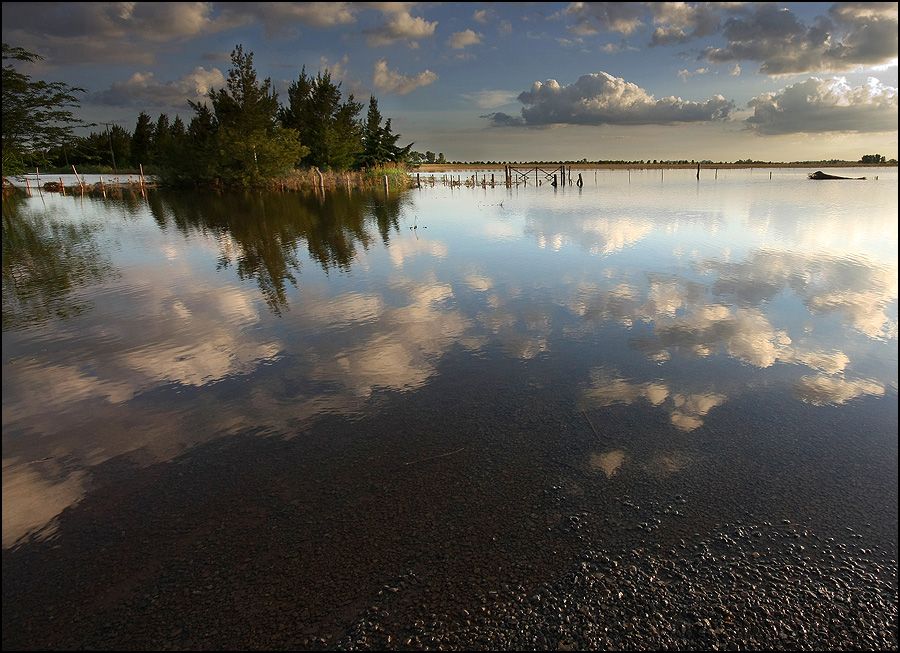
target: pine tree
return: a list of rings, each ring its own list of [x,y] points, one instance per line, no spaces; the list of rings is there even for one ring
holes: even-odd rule
[[[310,150],[303,162],[324,169],[343,170],[352,167],[362,149],[361,135],[357,117],[363,106],[351,94],[345,102],[341,102],[340,83],[334,84],[329,71],[319,72],[315,78],[308,75],[304,66],[297,80],[288,89],[289,106],[280,109],[279,116],[283,126],[296,129],[300,135],[300,139]]]
[[[371,167],[390,162],[404,162],[412,147],[412,142],[401,149],[396,144],[401,134],[394,134],[392,130],[392,119],[388,119],[382,128],[381,123],[382,116],[378,108],[377,99],[371,95],[366,122],[363,128],[363,153],[360,161],[361,167]]]
[[[174,140],[178,141],[184,138],[186,134],[186,131],[184,123],[181,118],[182,117],[176,115],[176,116],[170,128],[170,134]]]
[[[329,149],[329,167],[339,170],[345,170],[354,166],[362,150],[362,136],[358,116],[362,109],[363,105],[355,100],[354,95],[350,94],[345,102],[340,105],[334,117],[330,134],[332,138]]]
[[[172,141],[171,129],[168,114],[162,113],[159,117],[153,130],[151,158],[154,163],[164,163],[167,157]]]
[[[260,83],[253,65],[253,53],[244,53],[242,45],[237,45],[231,54],[232,64],[227,81],[227,88],[210,90],[209,94],[216,125],[215,139],[217,155],[210,172],[227,183],[235,183],[247,186],[263,184],[267,179],[286,173],[302,158],[307,148],[301,145],[297,131],[277,125],[278,101],[269,78]]]
[[[249,133],[259,130],[269,131],[274,127],[278,106],[277,95],[272,89],[271,78],[266,78],[261,84],[253,67],[253,53],[245,54],[241,45],[237,45],[231,55],[232,67],[229,71],[226,88],[210,91],[209,95],[218,124],[223,128]]]
[[[396,143],[400,139],[400,134],[393,134],[391,125],[392,119],[388,118],[382,131],[381,140],[381,147],[385,152],[386,159],[382,162],[391,162],[400,163],[405,162],[414,143],[410,143],[403,148],[397,147]]]
[[[131,156],[133,164],[146,164],[150,162],[151,158],[151,153],[153,133],[153,129],[151,118],[146,112],[142,111],[139,115],[132,135],[131,144]]]
[[[106,142],[107,146],[104,150],[102,159],[104,163],[117,170],[124,167],[129,167],[132,163],[131,143],[132,139],[132,135],[123,127],[119,125],[112,125],[107,132],[103,136]]]
[[[215,118],[210,108],[206,103],[200,104],[188,101],[195,113],[187,128],[187,135],[182,153],[178,160],[170,162],[170,178],[176,182],[208,182],[216,178],[217,145],[216,141],[217,125]]]
[[[378,101],[373,94],[370,98],[366,121],[363,130],[362,138],[363,142],[363,152],[360,159],[360,165],[365,168],[373,167],[384,161],[386,153],[382,145],[382,140],[383,132],[381,126],[382,117],[378,107]]]

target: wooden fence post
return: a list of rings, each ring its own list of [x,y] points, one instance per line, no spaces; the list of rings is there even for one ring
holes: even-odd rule
[[[78,181],[83,193],[84,189],[84,185],[83,181],[80,176],[79,176],[75,167],[72,163],[72,168]]]

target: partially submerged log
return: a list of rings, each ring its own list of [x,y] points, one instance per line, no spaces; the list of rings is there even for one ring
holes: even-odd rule
[[[817,171],[814,173],[810,173],[808,176],[809,179],[814,180],[865,180],[866,177],[853,178],[833,175],[828,174],[821,171]]]

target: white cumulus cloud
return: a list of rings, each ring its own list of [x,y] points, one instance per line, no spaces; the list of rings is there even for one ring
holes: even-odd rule
[[[373,84],[377,90],[386,93],[395,93],[399,95],[405,95],[420,87],[429,85],[438,79],[437,74],[427,69],[417,74],[410,76],[402,74],[398,71],[389,69],[386,59],[381,59],[375,63],[373,77]]]
[[[554,79],[534,83],[531,89],[520,94],[517,99],[524,105],[520,118],[503,113],[489,114],[494,125],[526,124],[531,125],[570,124],[596,125],[609,124],[629,125],[666,124],[682,122],[703,122],[727,119],[735,104],[718,94],[705,101],[699,102],[672,96],[658,99],[637,85],[605,72],[599,72],[581,76],[574,84],[562,85]]]
[[[481,43],[481,35],[470,29],[465,30],[460,32],[456,32],[452,34],[448,42],[451,48],[456,49],[463,49],[468,46]]]
[[[386,21],[377,27],[365,31],[368,36],[368,44],[372,46],[382,46],[389,45],[405,40],[410,47],[416,47],[419,40],[433,36],[438,23],[437,21],[428,21],[421,17],[411,15],[407,3],[397,2],[377,3],[377,6],[386,15]]]
[[[815,133],[838,131],[863,132],[897,131],[898,103],[897,88],[884,85],[877,79],[871,78],[863,85],[852,87],[844,77],[822,79],[811,77],[805,81],[794,84],[775,92],[762,94],[752,99],[747,105],[754,109],[754,114],[745,121],[756,133],[770,135],[802,132]]]
[[[91,99],[96,103],[117,106],[130,106],[143,107],[147,106],[181,108],[187,108],[187,100],[202,102],[212,88],[221,88],[225,86],[225,77],[217,67],[208,70],[203,67],[196,67],[193,71],[176,80],[170,81],[158,81],[153,72],[135,72],[127,80],[113,83],[109,88],[92,95]]]

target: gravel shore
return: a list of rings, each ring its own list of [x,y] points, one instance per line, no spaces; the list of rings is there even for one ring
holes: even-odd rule
[[[504,395],[502,379],[486,377],[482,382],[495,390],[492,414],[477,411],[483,395],[476,384],[449,414],[436,386],[432,403],[422,394],[414,412],[391,406],[362,420],[328,416],[294,439],[247,433],[203,445],[172,461],[147,465],[124,457],[94,468],[89,495],[60,516],[52,532],[3,551],[3,649],[627,649],[712,650],[765,649],[897,649],[897,488],[896,395],[837,410],[818,409],[772,393],[733,401],[732,412],[709,416],[706,427],[685,437],[673,432],[664,414],[654,419],[632,407],[614,407],[592,416],[596,434],[563,397],[554,404]],[[593,466],[598,451],[619,450],[614,471]],[[832,437],[821,437],[814,417],[827,420]]]

